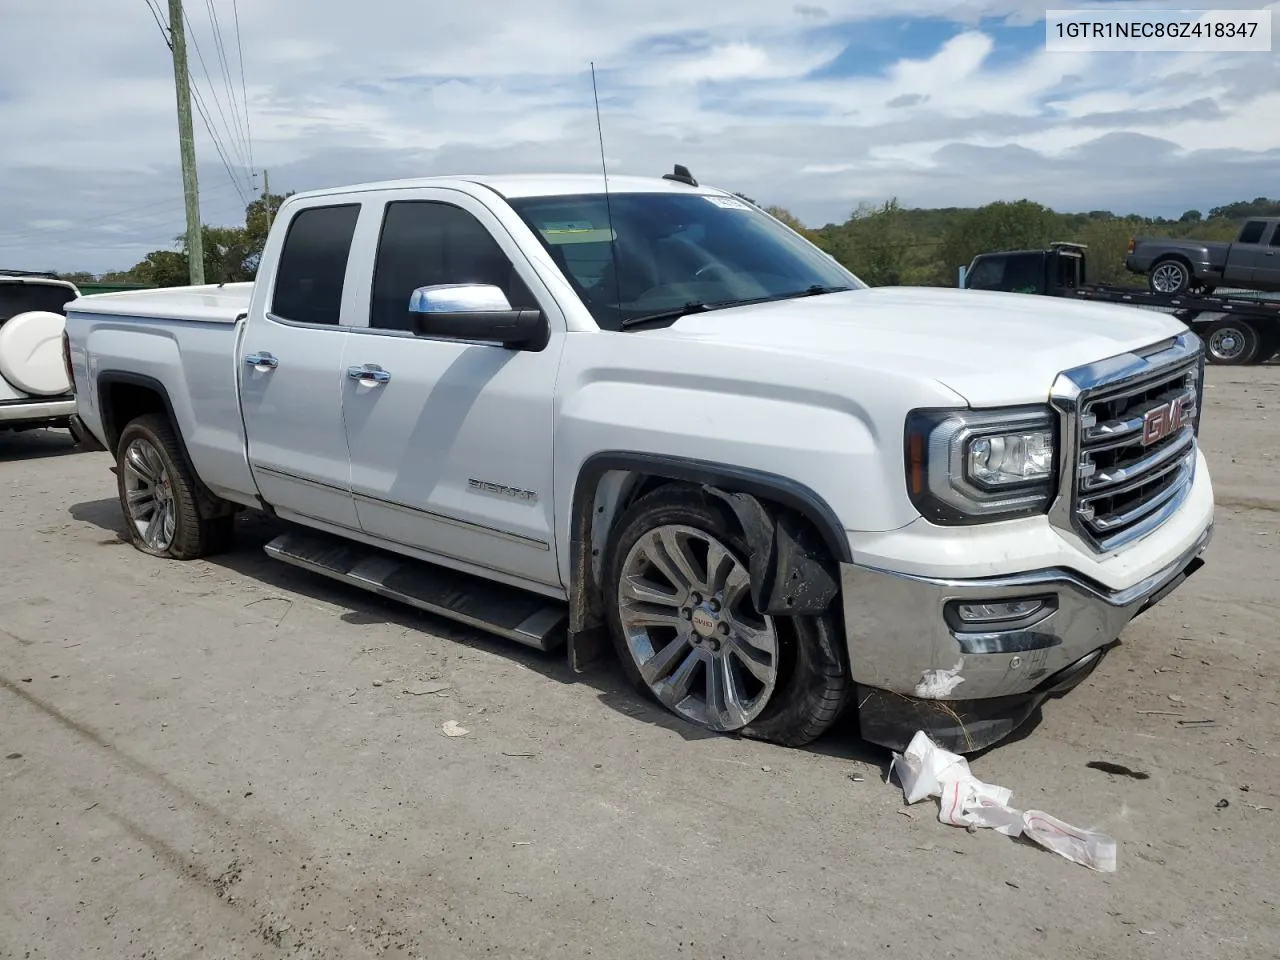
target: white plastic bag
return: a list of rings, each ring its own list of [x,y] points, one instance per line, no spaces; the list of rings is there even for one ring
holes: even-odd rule
[[[1039,845],[1070,860],[1100,872],[1115,872],[1117,843],[1107,835],[1074,827],[1041,811],[1020,811],[1009,806],[1012,794],[1009,789],[986,783],[974,777],[965,758],[940,748],[922,731],[917,731],[903,754],[894,753],[888,775],[889,780],[896,774],[908,805],[930,797],[939,798],[939,821],[956,826],[993,829],[1012,838],[1024,834]]]

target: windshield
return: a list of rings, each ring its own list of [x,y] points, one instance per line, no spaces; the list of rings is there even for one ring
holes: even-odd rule
[[[645,193],[596,194],[519,198],[508,202],[538,236],[602,328],[616,330],[640,318],[671,313],[677,316],[688,307],[702,308],[864,287],[863,283],[821,251],[755,207],[736,198],[695,194]]]

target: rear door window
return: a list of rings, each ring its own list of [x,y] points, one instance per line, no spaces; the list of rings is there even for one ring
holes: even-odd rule
[[[1266,227],[1266,222],[1261,220],[1250,221],[1242,228],[1237,242],[1244,244],[1256,244],[1260,242]]]
[[[74,290],[59,284],[48,284],[5,281],[0,278],[0,325],[18,314],[33,311],[44,311],[62,314],[67,303],[76,298],[77,294]]]
[[[339,324],[345,275],[354,232],[360,209],[358,204],[306,208],[299,212],[290,223],[280,256],[275,281],[271,312],[278,318],[299,323],[319,325]]]

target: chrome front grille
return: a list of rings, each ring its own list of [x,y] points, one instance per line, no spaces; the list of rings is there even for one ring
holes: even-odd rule
[[[1187,334],[1144,354],[1132,354],[1063,374],[1055,388],[1055,403],[1063,417],[1064,467],[1059,499],[1053,512],[1055,521],[1069,526],[1097,551],[1110,551],[1146,535],[1166,521],[1181,504],[1194,479],[1203,369],[1203,347],[1194,334]]]

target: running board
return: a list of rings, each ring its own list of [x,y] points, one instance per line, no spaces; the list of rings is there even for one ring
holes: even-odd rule
[[[426,611],[548,652],[564,645],[567,608],[548,598],[324,533],[307,530],[294,530],[284,533],[265,546],[266,553],[273,558]]]

